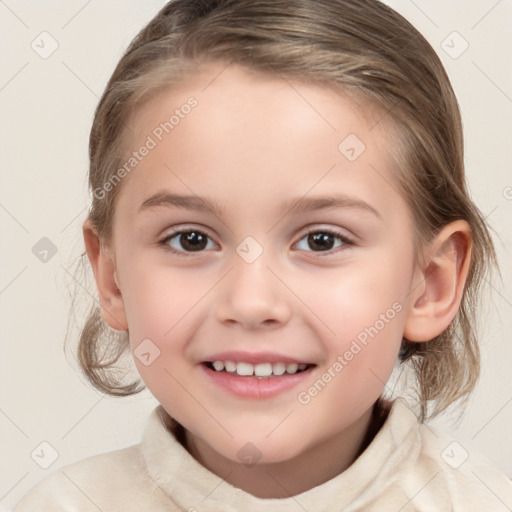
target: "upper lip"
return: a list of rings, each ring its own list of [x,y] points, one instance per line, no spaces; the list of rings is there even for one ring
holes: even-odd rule
[[[296,363],[299,364],[312,364],[311,362],[305,359],[299,359],[287,356],[282,354],[270,352],[257,352],[235,351],[228,351],[213,354],[204,359],[203,362],[228,361],[249,363],[253,364],[266,363],[276,363],[280,362],[290,364]]]

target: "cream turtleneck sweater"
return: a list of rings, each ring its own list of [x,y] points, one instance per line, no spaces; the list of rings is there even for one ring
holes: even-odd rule
[[[436,429],[418,423],[416,417],[402,399],[394,401],[385,423],[367,448],[346,471],[326,482],[303,493],[285,499],[261,499],[230,485],[198,463],[164,425],[161,405],[154,409],[148,420],[141,443],[122,449],[94,456],[54,471],[34,487],[18,504],[13,512],[166,512],[177,511],[200,512],[257,512],[264,511],[287,512],[378,512],[444,512],[453,511],[504,512],[512,510],[512,482],[483,456],[453,441]]]

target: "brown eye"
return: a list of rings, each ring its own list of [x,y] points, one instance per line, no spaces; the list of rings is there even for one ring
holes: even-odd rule
[[[165,238],[162,243],[170,248],[174,252],[180,253],[193,252],[200,252],[207,248],[208,248],[208,242],[213,243],[207,235],[197,230],[190,230],[186,231],[182,231],[174,233]]]
[[[298,242],[297,247],[301,250],[308,252],[328,252],[339,247],[347,245],[352,245],[352,241],[342,234],[337,232],[323,229],[324,230],[311,231]]]
[[[192,232],[183,233],[179,235],[179,239],[181,246],[187,250],[196,251],[201,250],[205,248],[207,244],[207,237],[203,234],[199,232],[191,231]]]
[[[333,248],[334,244],[334,239],[333,235],[326,233],[317,233],[308,235],[307,240],[308,244],[312,249],[317,248],[321,251],[329,250]]]

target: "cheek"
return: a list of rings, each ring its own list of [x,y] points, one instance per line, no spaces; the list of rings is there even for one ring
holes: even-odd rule
[[[389,257],[387,262],[383,253],[378,264],[351,266],[349,271],[339,269],[327,279],[317,280],[315,288],[311,282],[309,290],[314,289],[315,293],[310,292],[307,304],[319,316],[315,323],[325,325],[329,329],[321,328],[326,333],[322,343],[327,355],[324,371],[328,372],[324,380],[338,383],[328,387],[337,389],[334,399],[338,402],[341,395],[347,393],[354,398],[366,393],[378,396],[386,383],[395,365],[401,343],[405,321],[405,303],[408,291],[408,276],[403,264],[399,265]]]
[[[207,276],[197,271],[193,273],[179,268],[167,268],[160,265],[135,265],[130,266],[130,279],[123,291],[123,296],[132,343],[137,343],[140,338],[153,338],[165,342],[171,338],[180,338],[175,335],[199,309],[195,308],[215,282],[211,274]]]
[[[401,311],[404,307],[408,291],[408,282],[407,273],[395,263],[386,263],[379,258],[379,264],[373,265],[363,264],[352,265],[346,269],[341,268],[310,279],[304,279],[303,295],[305,304],[315,313],[328,329],[328,336],[344,342],[359,337],[364,341],[365,332],[373,326],[389,335],[400,335],[403,327]],[[343,348],[342,342],[339,348]]]
[[[390,272],[385,276],[374,274],[367,269],[362,273],[352,272],[338,281],[331,279],[331,285],[324,288],[324,300],[318,301],[315,306],[322,320],[334,333],[325,336],[322,342],[326,353],[326,361],[304,388],[299,390],[296,398],[308,429],[312,433],[322,425],[325,435],[331,435],[343,428],[362,415],[381,394],[394,368],[402,339],[404,323],[404,302],[406,295],[405,279],[398,273]]]
[[[172,385],[170,373],[174,373],[176,361],[183,359],[184,347],[191,334],[187,330],[187,321],[204,293],[205,283],[191,282],[184,274],[175,269],[162,269],[155,265],[135,263],[135,259],[118,262],[123,271],[123,263],[129,270],[130,279],[122,287],[123,300],[128,323],[130,344],[137,370],[148,387],[152,392],[161,387]]]

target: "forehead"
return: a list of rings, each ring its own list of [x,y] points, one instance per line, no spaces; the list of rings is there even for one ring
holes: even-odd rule
[[[356,100],[329,88],[290,80],[271,73],[261,73],[234,65],[213,64],[199,68],[197,73],[179,86],[160,92],[137,111],[130,121],[131,135],[126,140],[126,158],[144,146],[151,147],[136,164],[123,185],[129,195],[131,204],[139,204],[163,187],[178,193],[196,194],[219,199],[222,204],[262,206],[285,199],[283,193],[290,199],[310,193],[346,191],[377,204],[396,201],[398,194],[392,183],[394,179],[389,136],[381,123],[377,123],[380,113],[371,103]]]

